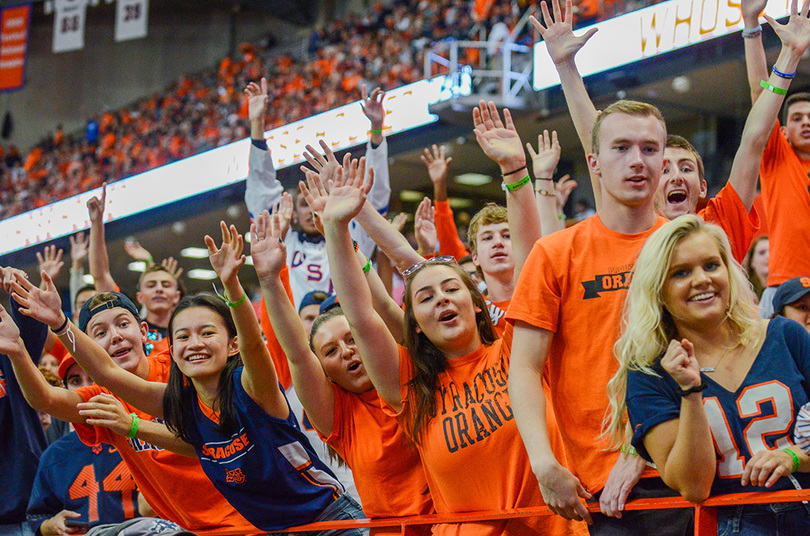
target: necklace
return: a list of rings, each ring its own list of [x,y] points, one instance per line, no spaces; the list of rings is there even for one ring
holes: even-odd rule
[[[739,340],[734,346],[729,347],[725,345],[723,352],[720,357],[713,366],[704,367],[700,367],[699,371],[702,373],[712,373],[716,371],[716,367],[723,361],[730,350],[736,349],[740,344]]]

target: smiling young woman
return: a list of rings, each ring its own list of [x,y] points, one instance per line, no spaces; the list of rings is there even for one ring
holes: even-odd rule
[[[769,321],[757,317],[753,293],[741,268],[731,258],[729,241],[721,229],[689,214],[667,223],[651,236],[640,253],[628,294],[624,332],[614,348],[621,367],[610,383],[612,413],[608,431],[618,443],[631,444],[643,458],[655,463],[665,483],[695,503],[715,494],[783,489],[810,486],[810,457],[794,444],[795,411],[808,401],[810,380],[810,334],[797,324],[778,317]],[[798,503],[772,509],[770,505],[720,508],[719,526],[741,524],[746,534],[773,534],[777,525],[788,534],[803,534],[810,519],[806,506]]]

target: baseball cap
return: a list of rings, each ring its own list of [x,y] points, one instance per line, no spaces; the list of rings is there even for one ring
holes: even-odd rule
[[[60,363],[58,370],[58,375],[61,381],[64,383],[66,379],[67,372],[76,362],[72,355],[68,354],[67,353]]]
[[[106,310],[121,307],[131,312],[135,318],[139,320],[140,316],[137,308],[131,300],[125,295],[119,292],[109,291],[108,294],[112,294],[115,298],[97,305],[91,309],[89,304],[95,300],[92,299],[87,301],[83,306],[79,315],[79,327],[81,331],[85,331],[90,319],[97,314]]]
[[[776,314],[780,314],[785,305],[791,304],[810,292],[810,277],[796,277],[783,282],[778,288],[773,299],[773,309]]]
[[[316,290],[308,293],[303,297],[300,303],[298,311],[300,315],[300,313],[303,308],[312,305],[319,305],[325,301],[330,295],[325,292],[320,290]]]
[[[320,304],[319,314],[322,314],[332,308],[340,306],[336,295],[331,295],[325,300]]]

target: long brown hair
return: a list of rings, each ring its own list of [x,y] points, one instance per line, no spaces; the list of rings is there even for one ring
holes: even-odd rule
[[[424,333],[420,332],[413,312],[412,283],[416,274],[430,266],[440,265],[449,267],[458,275],[471,295],[474,306],[480,310],[475,314],[477,330],[484,346],[491,346],[498,338],[492,323],[485,300],[467,273],[454,262],[428,262],[418,268],[407,278],[404,295],[405,333],[406,344],[414,369],[414,374],[407,384],[409,391],[413,393],[414,403],[409,405],[409,413],[408,417],[412,439],[418,444],[421,439],[421,433],[431,419],[435,417],[437,408],[436,393],[439,387],[439,375],[447,369],[449,359],[429,339]]]

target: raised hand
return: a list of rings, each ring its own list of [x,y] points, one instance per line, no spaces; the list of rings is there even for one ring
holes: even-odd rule
[[[24,271],[8,266],[6,267],[0,267],[0,287],[1,285],[7,294],[12,294],[13,290],[12,285],[16,277],[27,278],[27,275]]]
[[[291,195],[285,191],[282,195],[280,202],[276,204],[273,210],[273,214],[279,214],[280,237],[285,238],[290,227],[294,208],[293,199]]]
[[[15,355],[20,349],[20,332],[18,327],[5,308],[0,305],[0,353],[7,355]]]
[[[536,152],[530,143],[526,143],[526,147],[532,160],[533,172],[536,179],[548,179],[552,177],[560,158],[561,150],[556,131],[552,131],[551,137],[548,130],[544,130],[542,134],[538,135],[538,148]]]
[[[246,258],[242,253],[243,251],[244,241],[242,236],[232,224],[229,228],[223,220],[220,224],[222,235],[222,243],[220,247],[217,247],[213,238],[208,235],[205,236],[205,242],[208,248],[210,263],[224,285],[237,279],[239,269],[245,264]]]
[[[556,194],[556,203],[559,213],[562,214],[565,205],[572,192],[579,184],[571,178],[569,174],[562,176],[557,183],[555,192]]]
[[[103,222],[103,215],[106,202],[106,188],[107,184],[105,181],[102,185],[101,197],[99,198],[95,196],[91,197],[87,202],[88,213],[91,221],[96,223]]]
[[[268,92],[268,84],[266,78],[263,77],[258,85],[254,82],[250,82],[247,86],[244,91],[248,98],[249,112],[249,122],[260,122],[264,124],[267,109],[269,101]]]
[[[407,222],[408,218],[407,214],[401,212],[389,220],[393,227],[397,229],[398,232],[402,233]]]
[[[85,418],[88,425],[101,426],[109,429],[119,435],[126,436],[130,433],[132,426],[133,418],[125,409],[119,400],[107,393],[102,393],[91,398],[86,402],[77,404],[78,413]]]
[[[487,156],[501,167],[502,173],[508,173],[525,167],[526,159],[521,140],[516,130],[509,109],[504,109],[504,120],[502,121],[494,102],[490,101],[488,105],[484,101],[480,101],[479,107],[473,109],[474,132],[477,142]]]
[[[282,222],[279,214],[275,212],[272,216],[265,210],[255,220],[251,227],[251,252],[254,268],[260,280],[277,277],[286,264],[286,246],[283,241],[283,235],[281,231]]]
[[[83,266],[83,262],[87,258],[89,250],[88,251],[89,239],[84,232],[80,232],[75,235],[71,235],[69,238],[69,242],[71,247],[71,260],[73,268],[79,268]]]
[[[60,273],[64,263],[62,260],[63,252],[62,248],[57,250],[55,245],[45,246],[45,248],[42,255],[39,251],[35,254],[39,265],[39,272],[46,272],[52,280],[56,279]]]
[[[149,264],[154,262],[152,254],[147,250],[134,238],[130,238],[125,241],[124,248],[127,254],[134,259],[138,261],[142,261]]]
[[[440,181],[446,181],[450,162],[452,162],[452,157],[446,157],[446,148],[443,144],[440,148],[435,143],[430,149],[425,148],[420,158],[427,168],[430,179],[433,183]]]
[[[336,158],[332,151],[324,140],[319,140],[319,143],[324,152],[322,156],[312,145],[306,145],[306,149],[304,152],[304,156],[307,161],[319,175],[321,180],[325,185],[332,181],[337,180],[341,168],[341,164]],[[306,175],[312,171],[302,165],[300,168]]]
[[[360,212],[373,183],[374,176],[373,168],[369,168],[368,179],[364,184],[365,168],[365,157],[361,157],[359,161],[355,159],[348,162],[344,158],[344,166],[342,170],[342,185],[331,187],[327,201],[322,217],[325,222],[348,222]]]
[[[541,10],[544,24],[540,23],[533,15],[529,18],[546,43],[549,54],[556,65],[574,60],[575,55],[596,32],[598,28],[593,28],[580,37],[574,36],[572,29],[573,16],[572,11],[572,0],[565,0],[565,10],[564,17],[561,11],[559,0],[550,0],[552,5],[553,19],[549,11],[546,1],[541,2]]]
[[[175,279],[179,279],[183,272],[183,268],[179,266],[179,262],[171,256],[161,261],[161,266],[169,272]]]
[[[779,23],[767,14],[764,14],[764,17],[780,39],[783,45],[789,47],[793,53],[801,57],[810,45],[810,21],[807,14],[810,10],[810,0],[805,0],[802,5],[801,12],[797,12],[797,0],[791,0],[790,5],[790,16],[787,23],[783,25]]]
[[[61,300],[55,286],[47,273],[42,272],[43,288],[38,288],[23,276],[17,273],[14,280],[11,284],[14,299],[21,305],[20,312],[41,322],[46,324],[53,330],[59,329],[63,324],[66,317],[61,308]]]
[[[420,203],[416,210],[414,222],[414,232],[418,247],[418,252],[423,256],[435,254],[438,241],[435,220],[435,213],[433,205],[429,198],[425,197]]]
[[[672,340],[669,345],[665,354],[661,360],[661,366],[667,371],[683,390],[700,385],[702,380],[700,376],[700,367],[694,353],[694,347],[690,341],[683,339],[682,341]]]
[[[766,6],[768,0],[741,0],[741,8],[746,29],[752,29],[759,25],[759,18]]]
[[[383,105],[383,101],[386,93],[379,87],[375,88],[369,96],[365,84],[361,88],[361,93],[362,99],[360,104],[363,112],[370,121],[372,126],[372,130],[379,129],[383,127],[385,116],[385,111]]]
[[[323,224],[321,216],[325,207],[328,196],[328,192],[324,184],[318,174],[306,168],[306,182],[302,181],[299,182],[299,190],[312,211],[314,224],[320,233],[323,234]],[[340,170],[338,176],[343,172]]]

